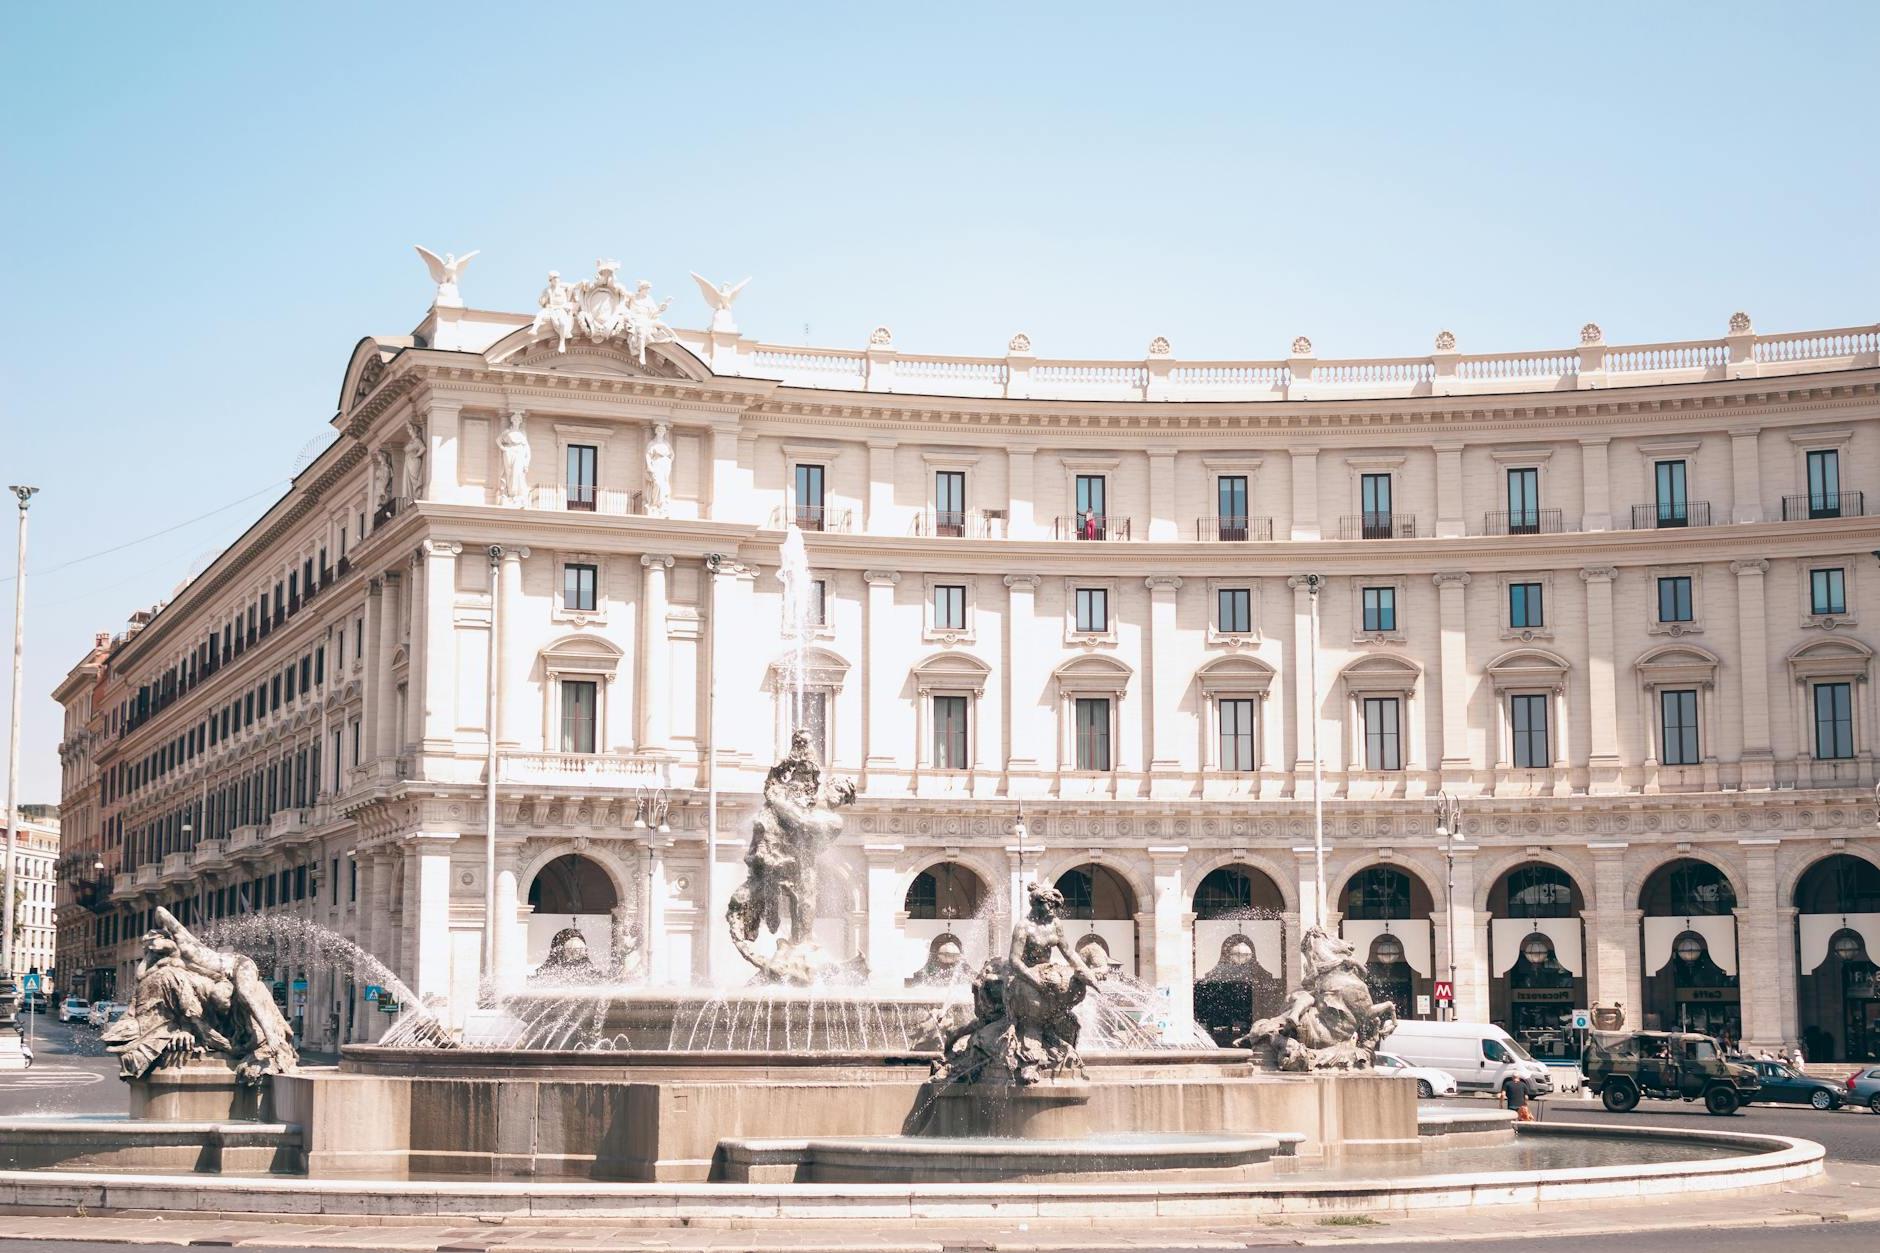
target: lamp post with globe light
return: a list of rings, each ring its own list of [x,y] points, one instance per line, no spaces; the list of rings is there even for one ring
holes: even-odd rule
[[[1448,980],[1451,996],[1443,1016],[1450,1021],[1456,1017],[1456,957],[1454,899],[1454,841],[1461,824],[1462,808],[1457,799],[1445,791],[1438,794],[1436,815],[1437,833],[1444,838],[1444,854],[1446,870],[1445,891],[1445,908],[1448,958]]]
[[[20,1048],[20,1036],[17,1021],[18,992],[14,973],[15,955],[14,923],[17,868],[18,794],[22,700],[24,613],[26,587],[27,515],[31,500],[39,488],[23,485],[10,485],[18,506],[15,608],[11,687],[10,730],[4,819],[6,824],[3,918],[0,922],[0,1046],[0,1069],[22,1069],[26,1063]]]

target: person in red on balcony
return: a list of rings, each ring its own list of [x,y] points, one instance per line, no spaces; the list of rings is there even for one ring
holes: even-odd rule
[[[1098,538],[1098,526],[1093,510],[1086,508],[1081,524],[1080,537],[1087,540],[1094,540]]]

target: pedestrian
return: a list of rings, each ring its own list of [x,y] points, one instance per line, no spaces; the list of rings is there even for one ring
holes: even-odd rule
[[[1528,1100],[1533,1094],[1529,1081],[1523,1076],[1511,1071],[1503,1080],[1501,1093],[1507,1107],[1515,1113],[1517,1122],[1529,1122],[1534,1120]]]

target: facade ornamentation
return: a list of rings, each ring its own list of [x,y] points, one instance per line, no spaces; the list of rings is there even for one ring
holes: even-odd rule
[[[372,496],[376,507],[382,508],[392,503],[395,489],[395,474],[393,462],[390,452],[383,447],[375,451],[373,460],[374,478],[374,486]]]
[[[1730,335],[1752,334],[1752,324],[1750,316],[1744,311],[1737,311],[1730,317],[1728,326]]]
[[[1307,337],[1302,335],[1295,338],[1291,345],[1291,354],[1295,357],[1311,356],[1313,352],[1312,341]]]
[[[376,354],[369,358],[361,369],[352,396],[352,401],[355,405],[372,391],[385,374],[387,367],[384,359]]]
[[[1032,350],[1032,340],[1028,334],[1021,332],[1012,336],[1008,343],[1008,352],[1019,354],[1029,354]]]
[[[869,335],[868,342],[871,347],[891,347],[893,338],[891,329],[885,326],[877,326]]]
[[[715,332],[735,332],[736,328],[732,310],[733,305],[738,296],[751,280],[749,277],[735,284],[726,283],[715,285],[696,272],[691,272],[691,276],[697,284],[708,306],[712,311],[711,330]]]
[[[1436,335],[1434,346],[1437,352],[1450,352],[1455,351],[1457,344],[1457,339],[1453,332],[1446,330],[1442,330]]]
[[[1172,347],[1169,340],[1163,336],[1157,336],[1149,343],[1148,352],[1150,356],[1166,356],[1172,354]]]
[[[1374,1002],[1364,965],[1356,959],[1354,945],[1317,927],[1308,928],[1301,939],[1302,987],[1293,993],[1282,1014],[1255,1023],[1248,1035],[1235,1043],[1240,1046],[1271,1049],[1273,1062],[1280,1070],[1297,1071],[1368,1068],[1379,1043],[1395,1029],[1398,1014],[1390,1001]]]
[[[558,271],[550,270],[547,276],[547,283],[538,299],[539,310],[532,321],[530,332],[532,341],[553,335],[557,340],[557,352],[565,352],[567,343],[575,332],[575,310],[573,289],[562,282]]]
[[[1603,342],[1603,332],[1597,323],[1587,322],[1580,330],[1580,341],[1582,345],[1595,345]]]
[[[425,479],[425,429],[421,422],[414,420],[407,426],[407,437],[404,447],[403,467],[404,471],[403,494],[407,500],[417,500],[422,496]]]
[[[551,270],[548,283],[538,300],[540,310],[531,324],[531,340],[555,336],[559,351],[565,352],[568,339],[577,334],[596,344],[623,339],[628,349],[644,366],[647,348],[652,344],[675,342],[676,336],[662,319],[670,300],[654,301],[649,280],[640,280],[630,293],[618,280],[619,263],[608,258],[596,261],[597,277],[568,287],[561,284],[558,273]]]
[[[459,277],[468,264],[481,250],[474,250],[460,257],[448,252],[441,257],[422,246],[414,246],[425,262],[431,277],[437,286],[433,301],[435,307],[462,308],[463,304],[458,284]]]
[[[528,501],[528,475],[532,454],[524,423],[526,414],[513,410],[507,417],[505,428],[497,441],[502,462],[498,498],[499,504],[506,507],[524,507]]]
[[[671,479],[674,457],[673,447],[669,439],[669,427],[664,423],[655,423],[652,434],[645,451],[646,480],[644,505],[646,517],[665,518],[669,515],[671,496]]]

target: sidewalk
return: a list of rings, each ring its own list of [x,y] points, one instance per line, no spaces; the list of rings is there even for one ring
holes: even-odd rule
[[[1815,1227],[1825,1223],[1880,1221],[1880,1167],[1834,1166],[1825,1179],[1808,1187],[1780,1188],[1753,1195],[1614,1207],[1499,1207],[1473,1212],[1446,1210],[1365,1220],[1301,1218],[1244,1223],[1229,1222],[1120,1224],[1111,1219],[988,1223],[822,1224],[797,1222],[753,1227],[685,1228],[596,1222],[561,1225],[466,1221],[445,1224],[393,1225],[164,1219],[161,1215],[40,1217],[10,1216],[3,1222],[6,1239],[119,1244],[128,1248],[159,1243],[234,1248],[288,1245],[335,1250],[411,1253],[596,1253],[602,1250],[740,1251],[777,1250],[781,1253],[1065,1253],[1147,1249],[1239,1250],[1263,1247],[1410,1244],[1507,1239],[1516,1216],[1522,1237],[1564,1237],[1724,1228]]]

